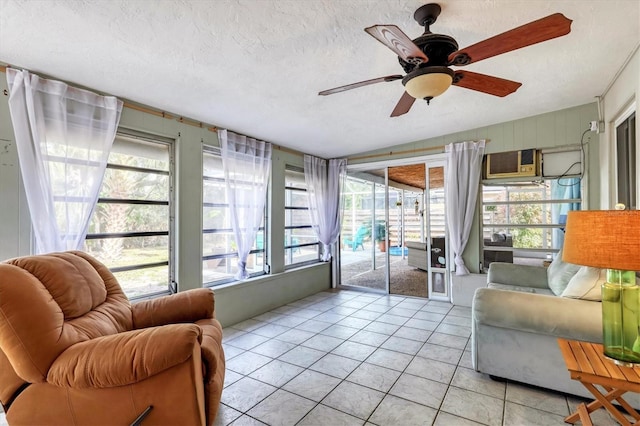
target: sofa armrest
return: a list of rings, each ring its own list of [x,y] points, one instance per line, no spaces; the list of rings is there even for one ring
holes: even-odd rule
[[[516,286],[542,288],[548,289],[547,273],[547,269],[540,266],[522,265],[518,265],[510,263],[495,262],[490,264],[487,279],[487,283],[498,283]]]
[[[201,328],[194,324],[173,324],[170,325],[120,333],[97,338],[75,344],[66,349],[52,364],[47,375],[47,382],[60,387],[81,388],[107,388],[128,385],[138,382],[184,362],[193,356],[194,349],[200,351]]]
[[[214,309],[215,303],[213,290],[205,288],[185,291],[173,295],[156,298],[139,302],[132,305],[133,327],[139,329],[176,323],[194,322],[203,319],[210,318],[214,318]]]
[[[472,308],[473,326],[485,325],[559,337],[601,343],[602,339],[602,304],[598,302],[547,295],[500,290],[489,288],[481,288],[475,291]]]

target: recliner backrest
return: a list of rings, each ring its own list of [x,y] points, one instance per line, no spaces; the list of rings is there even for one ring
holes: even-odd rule
[[[103,265],[82,252],[66,252],[12,259],[0,264],[0,348],[5,354],[18,376],[31,383],[43,382],[51,364],[64,350],[73,344],[106,335],[132,330],[132,316],[130,303],[112,273]]]

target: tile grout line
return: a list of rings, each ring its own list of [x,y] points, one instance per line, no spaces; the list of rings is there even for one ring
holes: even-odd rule
[[[388,313],[401,304],[406,301],[417,300],[415,299],[403,298],[392,305],[382,313],[377,310],[367,310],[366,307],[377,304],[374,302],[381,299],[385,296],[381,296],[359,307],[341,319],[332,323],[326,323],[329,325],[321,330],[314,332],[314,334],[303,340],[290,349],[280,354],[276,357],[267,356],[271,360],[264,365],[267,365],[275,360],[299,367],[304,368],[303,372],[306,371],[316,371],[310,369],[310,367],[330,354],[337,356],[343,357],[347,359],[357,361],[358,365],[344,378],[332,376],[328,374],[329,377],[333,377],[340,380],[319,402],[314,401],[290,391],[284,389],[284,386],[299,376],[302,372],[288,380],[280,386],[273,386],[277,389],[252,406],[242,414],[247,414],[252,409],[258,405],[267,398],[272,395],[278,390],[282,390],[311,401],[315,404],[298,422],[302,421],[314,409],[319,405],[323,405],[321,402],[339,386],[345,382],[354,384],[385,394],[380,401],[364,421],[367,422],[383,401],[390,394],[389,392],[398,381],[403,374],[406,374],[414,377],[423,378],[406,372],[407,369],[416,358],[419,352],[424,348],[427,343],[431,345],[438,346],[450,349],[456,349],[449,346],[442,345],[437,343],[431,343],[427,341],[435,333],[449,335],[455,337],[462,337],[458,335],[436,330],[442,325],[448,325],[456,327],[467,327],[456,323],[444,322],[449,316],[459,318],[468,318],[468,316],[462,315],[456,315],[455,305],[448,304],[448,308],[446,312],[442,312],[424,311],[423,309],[428,306],[430,301],[428,299],[419,309],[411,308],[400,308],[403,309],[409,309],[415,311],[408,317],[401,316],[406,319],[402,324],[392,323],[387,323],[378,319],[385,315],[395,315]],[[348,378],[353,372],[359,368],[379,349],[385,350],[411,356],[411,360],[407,364],[402,370],[392,370],[400,373],[388,390],[383,392],[365,385],[361,385],[357,383],[349,381]],[[322,357],[311,364],[307,367],[298,366],[279,359],[281,357],[290,351],[300,346],[308,348],[302,344],[317,336],[325,336],[342,340],[337,346],[328,351],[320,350],[325,353]],[[306,320],[292,327],[286,326],[287,330],[271,337],[263,336],[269,340],[258,344],[248,349],[240,348],[243,352],[235,356],[239,356],[243,353],[250,352],[254,354],[263,355],[253,351],[256,347],[274,340],[281,342],[292,343],[283,340],[279,340],[278,337],[292,330],[302,330],[297,328],[300,325],[321,315],[339,307],[353,308],[350,306],[343,306],[360,295],[356,295],[340,303],[336,304],[331,308],[321,311],[318,310],[318,314],[312,317],[301,316],[297,316],[295,312],[305,309],[317,310],[310,306],[320,303],[331,297],[329,296],[323,298],[316,303],[306,304],[302,307],[296,306],[296,309],[288,309],[284,312],[278,312],[279,316],[283,315],[294,316]],[[406,323],[413,319],[425,321],[424,319],[414,317],[421,312],[429,312],[442,316],[433,330],[424,330],[430,333],[424,342],[420,339],[416,340],[405,337],[395,336],[395,333],[403,327],[410,328],[420,329],[416,327],[407,326]],[[380,333],[385,335],[387,338],[376,346],[365,343],[355,342],[350,340],[353,336],[362,331],[369,331],[364,329],[376,321],[385,324],[393,325],[398,327],[392,334]],[[376,349],[363,360],[358,359],[343,355],[333,354],[335,350],[346,342],[358,343]],[[407,353],[387,348],[381,347],[392,337],[394,337],[421,343],[419,348],[413,353]],[[336,337],[322,332],[333,326],[340,326],[357,330],[347,338]],[[457,349],[461,351],[460,357],[455,364],[443,363],[455,366],[454,372],[451,377],[448,383],[438,382],[447,386],[447,393],[451,385],[452,381],[458,368],[465,368],[460,365],[468,346],[469,337],[465,337],[466,341],[464,347]],[[348,318],[362,319],[368,321],[368,324],[359,328],[351,327],[348,325],[337,324]],[[260,328],[270,324],[278,324],[269,320],[264,321],[260,320],[256,320],[266,324],[253,328],[244,330],[231,327],[244,333],[252,333],[260,337],[260,335],[254,332]],[[351,316],[362,310],[378,314],[376,318],[372,319],[366,318],[359,318],[359,316]],[[439,408],[435,409],[434,407],[424,406],[436,410],[434,420],[436,419],[444,400],[444,397],[440,404]],[[245,375],[240,372],[241,377],[247,377],[252,378],[249,375],[262,368],[262,366]],[[251,378],[272,387],[273,385]],[[400,397],[396,397],[414,403],[416,402]],[[226,341],[226,344],[234,345],[228,342],[236,338]],[[345,413],[338,409],[331,407],[332,409]],[[432,360],[431,358],[419,357]],[[379,304],[382,306],[388,305],[386,304]],[[266,314],[273,312],[269,310]],[[427,321],[435,322],[436,321],[428,320]],[[431,379],[422,378],[428,380],[433,380]],[[352,416],[352,414],[344,413]],[[416,403],[420,405],[425,404]],[[433,307],[437,307],[435,304]]]
[[[410,317],[404,317],[405,321],[401,324],[393,323],[386,323],[378,319],[385,315],[394,315],[388,312],[406,300],[414,300],[406,298],[397,302],[382,313],[377,310],[371,311],[365,308],[371,305],[374,305],[376,300],[380,300],[382,296],[356,309],[356,311],[350,313],[340,320],[330,323],[322,330],[314,332],[306,339],[296,344],[291,350],[298,346],[302,346],[303,343],[316,336],[327,336],[341,340],[341,342],[335,347],[328,351],[322,350],[320,351],[324,353],[318,360],[308,366],[303,368],[303,371],[316,371],[310,369],[311,366],[325,357],[330,354],[359,362],[358,363],[345,378],[332,376],[331,373],[327,375],[335,378],[340,381],[318,402],[309,399],[303,396],[287,390],[284,390],[283,387],[297,376],[296,375],[280,386],[273,386],[277,389],[266,397],[267,398],[278,390],[289,392],[297,396],[313,402],[313,406],[297,423],[301,422],[312,411],[319,405],[321,405],[351,416],[354,416],[339,409],[322,404],[326,397],[334,391],[337,387],[346,382],[354,384],[383,393],[384,395],[364,422],[370,421],[373,414],[380,406],[382,402],[387,395],[390,395],[389,391],[393,388],[403,374],[412,375],[406,371],[410,364],[419,356],[418,353],[424,348],[427,343],[437,346],[454,349],[454,348],[437,343],[431,343],[427,340],[435,333],[438,333],[455,337],[462,337],[455,334],[450,334],[445,331],[438,331],[438,328],[443,325],[448,325],[458,327],[467,327],[456,321],[452,322],[446,320],[450,318],[469,318],[468,315],[464,315],[460,311],[455,309],[456,305],[450,305],[446,313],[442,314],[442,318],[438,320],[437,324],[433,330],[424,330],[430,332],[429,337],[424,341],[421,340],[423,339],[415,340],[411,338],[396,336],[396,333],[403,327],[420,329],[417,327],[410,327],[405,324],[412,319],[418,319],[414,317],[420,312],[430,312],[422,310],[428,305],[429,301],[427,301],[420,309],[411,309],[415,311]],[[411,355],[411,359],[403,369],[402,371],[398,370],[400,374],[386,392],[382,392],[374,388],[354,382],[349,381],[348,378],[352,373],[363,365],[376,350],[383,349],[401,354],[405,354],[404,352],[396,351],[395,349],[383,348],[382,347],[391,337],[394,337],[421,342],[420,348],[415,353],[406,355]],[[463,359],[468,351],[470,338],[467,335],[465,345],[461,348],[456,348],[461,351],[461,355],[456,364],[449,364],[455,366],[453,374],[448,382],[448,383],[439,382],[447,385],[445,396],[440,402],[439,406],[436,410],[436,417],[434,418],[434,422],[436,421],[440,412],[443,412],[452,415],[457,415],[442,410],[444,399],[451,388],[459,389],[476,394],[496,398],[494,399],[502,400],[502,425],[506,420],[506,403],[511,401],[507,401],[507,395],[510,381],[505,382],[504,390],[502,393],[502,398],[497,398],[492,395],[478,392],[470,389],[460,388],[452,384],[456,373],[462,368],[473,371],[473,369],[466,366],[461,365]],[[367,343],[353,342],[355,341],[350,340],[354,335],[362,331],[373,322],[381,322],[381,323],[394,325],[399,327],[392,334],[382,333],[386,336],[385,340],[375,346]],[[332,353],[338,348],[346,342],[351,342],[369,346],[376,349],[363,360],[357,358],[353,358],[347,355],[338,354]],[[277,339],[279,336],[292,330],[299,330],[297,327],[301,324],[316,317],[324,312],[328,312],[341,306],[359,296],[354,296],[339,303],[335,304],[330,308],[323,311],[313,317],[300,317],[306,320],[292,327],[287,326],[288,330],[269,338],[264,343],[267,343],[272,340],[285,341]],[[324,334],[324,331],[334,326],[340,326],[357,330],[356,332],[345,338],[336,335]],[[347,318],[351,318],[364,319],[370,323],[358,329],[348,325],[337,324]],[[563,416],[556,412],[544,410],[517,402],[513,402],[513,404],[523,407],[545,412],[545,413],[556,416]],[[360,311],[373,312],[379,315],[373,319],[365,318],[361,318],[358,316],[351,316]],[[570,412],[571,408],[568,398],[564,397],[563,404],[562,404],[567,411]],[[287,351],[274,358],[267,356],[270,360],[267,364],[275,360],[285,363],[288,362],[277,359],[289,351]],[[240,347],[241,353],[247,352],[256,353],[252,351],[262,343],[245,350]],[[285,315],[296,316],[295,311],[288,311],[281,314]],[[295,310],[306,309],[311,309],[309,304],[304,306]],[[330,297],[326,297],[312,304],[321,303]],[[241,377],[247,377],[254,372],[258,370],[257,369],[246,375],[240,374]],[[244,414],[263,401],[264,399],[248,409]],[[267,321],[263,321],[264,323],[261,327],[271,323]],[[438,361],[437,359],[422,357],[423,358]],[[477,420],[467,419],[471,421],[477,422]],[[318,372],[321,374],[327,374],[320,371]],[[406,399],[402,397],[396,397],[400,399]],[[380,304],[381,307],[387,304]],[[250,332],[257,330],[257,328],[250,331]]]

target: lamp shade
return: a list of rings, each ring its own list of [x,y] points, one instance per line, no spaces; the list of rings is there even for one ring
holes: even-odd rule
[[[402,81],[408,94],[417,99],[429,99],[441,95],[452,85],[454,72],[447,67],[437,66],[431,66],[418,69],[408,74]]]
[[[579,265],[628,271],[640,271],[640,210],[595,210],[593,211],[569,211],[567,218],[562,256],[564,261]]]

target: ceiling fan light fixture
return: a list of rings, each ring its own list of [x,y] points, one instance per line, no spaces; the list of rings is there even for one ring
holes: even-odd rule
[[[435,3],[429,3],[418,8],[414,14],[416,21],[426,29],[422,35],[412,40],[397,25],[375,25],[365,28],[365,32],[384,45],[398,56],[398,60],[406,75],[394,75],[367,80],[319,92],[319,95],[328,95],[380,82],[387,82],[401,79],[405,89],[390,116],[395,117],[408,113],[417,98],[429,101],[445,92],[451,85],[495,96],[502,97],[512,94],[520,87],[521,83],[471,71],[451,70],[449,66],[463,66],[542,42],[566,35],[571,31],[571,21],[559,12],[512,29],[459,50],[458,42],[450,36],[430,32],[430,25],[435,23],[441,11],[441,7]]]
[[[417,99],[425,99],[429,100],[442,94],[450,87],[453,81],[454,72],[447,67],[441,66],[428,66],[413,71],[403,78],[402,82],[405,87],[406,92],[413,97]]]

